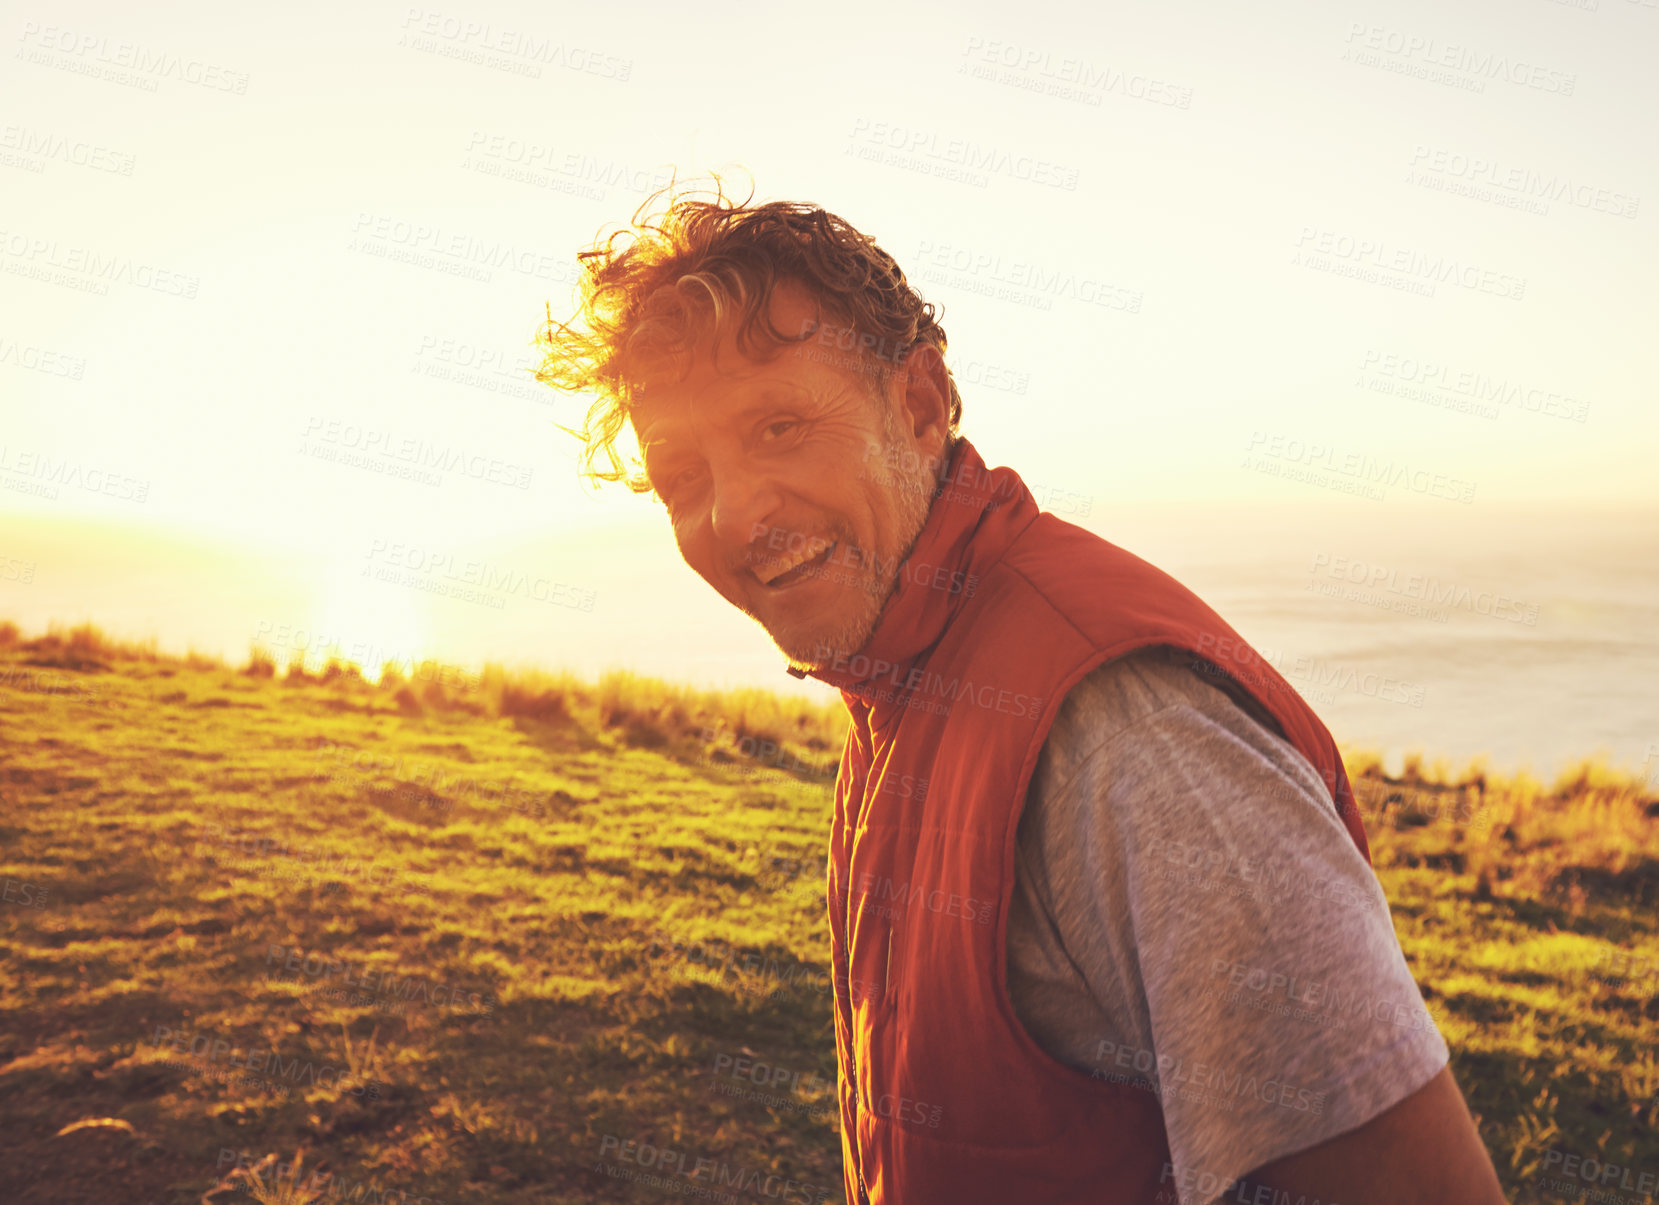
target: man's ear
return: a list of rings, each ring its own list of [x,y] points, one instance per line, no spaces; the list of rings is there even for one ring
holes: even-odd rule
[[[908,354],[900,374],[903,381],[900,414],[904,430],[933,456],[940,456],[948,441],[951,403],[950,381],[942,354],[933,343],[924,342],[915,346]]]

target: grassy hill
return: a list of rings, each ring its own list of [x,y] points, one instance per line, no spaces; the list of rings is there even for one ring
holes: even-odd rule
[[[90,627],[28,639],[0,624],[0,1136],[9,1202],[377,1201],[412,1202],[657,1201],[715,1184],[734,1201],[841,1199],[822,851],[845,718],[829,709],[756,691],[703,693],[618,673],[599,680],[425,666],[370,683],[352,666],[284,674],[258,654],[243,668],[111,643]],[[1642,783],[1587,764],[1553,784],[1414,765],[1392,780],[1373,756],[1347,754],[1401,940],[1514,1201],[1578,1200],[1592,1188],[1585,1157],[1658,1173],[1659,808]],[[303,1192],[273,1187],[301,1155]]]

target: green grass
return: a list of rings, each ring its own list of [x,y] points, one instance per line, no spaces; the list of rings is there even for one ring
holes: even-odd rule
[[[541,1202],[674,1200],[670,1189],[608,1175],[652,1171],[617,1155],[624,1142],[673,1151],[688,1172],[701,1158],[747,1201],[771,1173],[841,1196],[822,860],[844,717],[757,691],[705,693],[618,673],[596,682],[491,669],[472,677],[430,666],[372,683],[346,665],[291,678],[257,655],[242,669],[113,644],[88,627],[29,640],[0,624],[0,1122],[9,1202],[309,1201]],[[1454,1068],[1514,1201],[1558,1199],[1532,1187],[1550,1147],[1657,1170],[1654,988],[1659,958],[1659,844],[1641,785],[1591,766],[1553,787],[1490,778],[1479,807],[1434,806],[1473,797],[1442,770],[1395,783],[1364,755],[1349,755],[1402,944],[1454,1052]],[[764,1087],[731,1071],[763,1062],[781,1078]]]

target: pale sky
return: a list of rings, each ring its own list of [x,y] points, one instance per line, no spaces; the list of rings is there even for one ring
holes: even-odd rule
[[[1115,518],[1192,506],[1305,508],[1376,527],[1447,531],[1523,508],[1653,508],[1659,435],[1652,369],[1659,269],[1658,9],[1632,1],[1240,5],[1211,3],[776,6],[717,21],[666,3],[616,9],[523,3],[227,6],[6,3],[0,32],[0,447],[0,556],[79,520],[234,545],[284,579],[294,622],[370,629],[391,643],[418,645],[453,627],[428,596],[362,578],[396,549],[544,572],[571,589],[606,590],[591,611],[560,606],[558,631],[529,650],[545,661],[586,656],[619,590],[705,592],[699,616],[725,607],[675,559],[660,509],[617,486],[592,496],[576,482],[570,438],[551,427],[586,410],[529,379],[543,306],[569,316],[576,254],[668,174],[749,173],[761,198],[819,202],[875,237],[943,311],[969,435],[991,464],[1012,464],[1064,516],[1110,536]],[[407,481],[338,459],[404,440],[484,470]],[[1343,492],[1342,481],[1390,464],[1405,472],[1376,499]],[[49,581],[0,611],[34,614],[59,597]],[[746,618],[730,613],[730,633],[747,626],[756,664],[778,660]],[[466,622],[489,634],[490,609],[471,605]],[[667,620],[649,647],[681,645]],[[1286,479],[1311,468],[1337,487]]]

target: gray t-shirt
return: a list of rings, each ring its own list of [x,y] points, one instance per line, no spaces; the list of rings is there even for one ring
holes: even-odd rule
[[[1346,832],[1323,781],[1247,694],[1172,649],[1156,647],[1105,663],[1069,691],[1040,755],[1018,830],[1015,881],[1008,930],[1008,989],[1016,1014],[1039,1045],[1061,1061],[1099,1077],[1140,1084],[1159,1095],[1171,1152],[1162,1199],[1209,1205],[1244,1173],[1358,1127],[1421,1087],[1448,1062],[1448,1048],[1425,1007],[1399,945],[1381,886]]]

